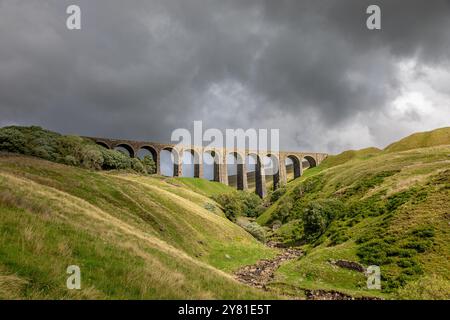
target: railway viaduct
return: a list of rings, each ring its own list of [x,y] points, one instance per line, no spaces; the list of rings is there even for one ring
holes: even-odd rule
[[[247,175],[247,166],[246,159],[251,156],[254,160],[255,170],[255,191],[261,198],[267,194],[265,177],[266,175],[262,161],[263,157],[270,157],[274,166],[278,168],[273,175],[273,185],[275,189],[287,183],[286,160],[290,159],[293,167],[294,179],[301,176],[305,165],[308,167],[314,167],[321,163],[328,155],[324,153],[279,151],[274,154],[268,151],[240,149],[234,149],[194,146],[184,146],[172,144],[165,144],[150,142],[125,140],[91,137],[85,137],[106,148],[111,149],[121,148],[126,150],[131,157],[136,157],[141,150],[145,150],[151,154],[156,164],[157,174],[161,174],[161,154],[164,150],[172,153],[173,157],[173,176],[180,177],[183,175],[182,170],[183,159],[182,158],[185,152],[189,152],[194,160],[194,177],[199,178],[203,178],[203,155],[209,153],[214,160],[214,176],[213,180],[228,185],[228,178],[227,161],[228,155],[233,155],[237,166],[237,188],[240,190],[248,190]]]

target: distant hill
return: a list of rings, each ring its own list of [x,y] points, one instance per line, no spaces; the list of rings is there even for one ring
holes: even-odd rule
[[[354,159],[361,159],[371,157],[381,152],[393,152],[404,151],[419,148],[429,147],[441,145],[450,145],[450,127],[446,127],[426,132],[415,133],[389,145],[383,150],[373,147],[366,148],[359,150],[348,150],[336,155],[329,155],[321,164],[321,168],[327,168],[343,164]]]
[[[450,145],[450,127],[442,128],[426,132],[415,133],[409,136],[391,144],[384,149],[385,152],[395,152],[409,150],[418,148],[422,148],[435,146],[442,145]]]

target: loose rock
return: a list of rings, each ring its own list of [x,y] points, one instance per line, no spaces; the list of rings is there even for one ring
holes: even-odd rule
[[[295,259],[302,255],[302,251],[297,249],[287,248],[283,249],[282,253],[272,259],[263,259],[257,262],[255,265],[245,266],[235,272],[236,279],[239,281],[258,288],[266,289],[266,285],[273,280],[274,276],[274,272],[278,269],[280,265],[284,262]],[[274,248],[279,245],[270,241],[267,245]]]

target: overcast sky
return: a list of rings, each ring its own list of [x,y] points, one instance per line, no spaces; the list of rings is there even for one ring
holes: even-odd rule
[[[64,133],[169,142],[172,129],[191,127],[193,120],[204,120],[204,127],[225,128],[280,128],[282,148],[336,153],[351,148],[382,147],[408,134],[450,125],[450,1],[396,0],[307,1],[299,0],[127,0],[50,1],[0,0],[0,126],[12,124],[38,125]],[[82,11],[82,30],[70,32],[66,27],[66,9],[69,4],[78,4]],[[372,31],[366,28],[366,9],[369,4],[378,4],[382,11],[382,30]]]

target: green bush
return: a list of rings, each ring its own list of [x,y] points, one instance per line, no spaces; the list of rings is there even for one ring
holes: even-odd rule
[[[303,218],[304,226],[304,231],[305,237],[309,240],[313,240],[319,237],[323,233],[324,233],[329,222],[327,216],[322,207],[319,203],[313,202],[305,209]]]
[[[79,162],[74,156],[70,155],[66,155],[64,158],[64,163],[68,165],[74,166],[78,166],[79,164]]]
[[[103,155],[102,157],[102,152],[98,150],[95,148],[90,147],[86,147],[82,152],[82,166],[86,168],[91,169],[100,170],[102,167],[104,160]]]
[[[308,204],[303,213],[303,223],[305,238],[310,241],[312,241],[316,239],[325,232],[330,223],[337,217],[345,213],[345,208],[341,201],[334,199],[328,199],[322,200],[312,201]]]
[[[247,192],[239,191],[229,193],[221,194],[214,197],[214,200],[220,204],[226,215],[229,220],[235,221],[238,216],[256,217],[262,212],[261,205],[262,200],[255,194]]]
[[[414,191],[411,189],[398,193],[397,193],[389,197],[388,196],[386,207],[389,212],[393,212],[394,211],[399,207],[410,200],[410,198],[414,195]]]
[[[261,205],[262,201],[260,197],[254,193],[246,192],[239,192],[238,191],[237,196],[240,200],[242,203],[243,209],[242,214],[248,217],[255,217],[259,216],[262,212],[261,209]]]
[[[23,127],[13,126],[0,129],[0,151],[4,151],[23,154],[37,157],[52,161],[74,166],[80,166],[91,169],[118,170],[125,170],[132,169],[140,173],[154,173],[156,168],[153,159],[144,159],[143,163],[137,159],[132,160],[129,156],[117,151],[107,149],[96,144],[93,141],[76,136],[64,136],[35,126],[29,127]]]
[[[56,150],[64,159],[67,155],[68,156],[74,157],[79,162],[80,160],[81,162],[83,149],[84,141],[81,137],[75,136],[62,136],[57,140],[56,145]]]
[[[213,204],[208,202],[204,204],[204,208],[209,211],[214,213],[215,211],[216,213],[216,206]]]
[[[416,229],[411,232],[412,235],[417,237],[420,238],[432,238],[435,236],[435,232],[432,226],[425,226],[425,227],[421,227]]]
[[[357,250],[357,254],[361,261],[362,262],[368,265],[384,265],[392,262],[392,258],[388,256],[389,249],[391,249],[390,245],[381,239],[374,239],[363,244],[359,246]]]
[[[154,160],[152,156],[148,155],[142,159],[142,163],[145,169],[146,173],[151,174],[155,174],[156,172],[156,165]]]
[[[272,220],[276,220],[281,222],[283,224],[287,222],[290,217],[291,219],[291,213],[293,206],[293,204],[291,200],[286,198],[281,200],[280,201],[276,209],[272,216]]]
[[[47,160],[51,161],[55,161],[59,158],[56,157],[55,159],[53,152],[52,154],[52,150],[50,150],[44,145],[42,146],[34,146],[34,147],[30,149],[30,155],[41,158]]]
[[[241,200],[237,195],[237,193],[223,193],[225,194],[220,194],[214,197],[214,200],[219,203],[223,210],[227,218],[232,221],[235,222],[238,216],[242,215],[243,209],[243,204]]]
[[[123,153],[114,150],[104,149],[106,148],[101,148],[101,152],[104,159],[103,166],[101,167],[105,170],[122,170],[131,169],[131,158]]]
[[[18,153],[24,153],[25,149],[26,139],[24,134],[18,130],[12,127],[8,127],[0,129],[0,150],[9,152]]]
[[[270,196],[270,202],[273,203],[277,201],[279,199],[285,194],[287,190],[286,187],[281,187],[272,192]]]
[[[264,228],[257,223],[255,221],[244,226],[244,229],[248,232],[254,237],[261,242],[265,243],[266,241],[266,232]]]
[[[418,253],[422,253],[424,252],[432,246],[433,242],[430,240],[420,240],[412,239],[407,242],[407,243],[403,245],[403,248],[407,249],[411,249],[417,251]]]
[[[131,161],[131,169],[139,173],[147,173],[144,166],[141,161],[137,158],[132,158]]]

